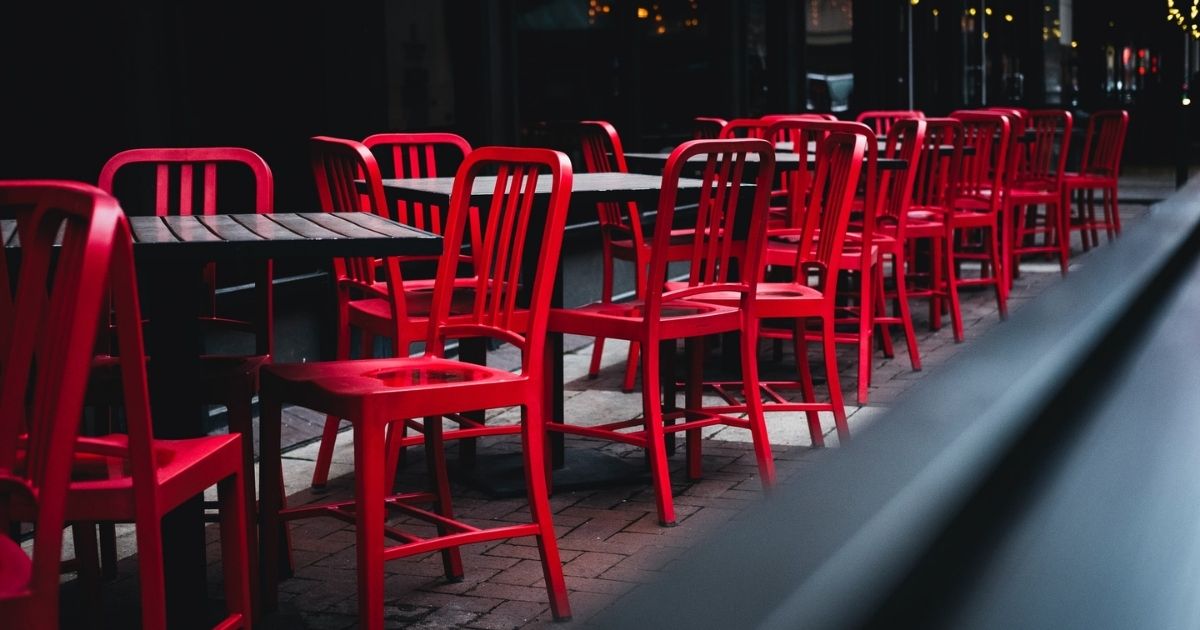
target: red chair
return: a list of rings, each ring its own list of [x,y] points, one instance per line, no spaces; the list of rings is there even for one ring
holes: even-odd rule
[[[1004,193],[1004,212],[1010,218],[1007,228],[1011,230],[1009,245],[1011,268],[1010,281],[1019,274],[1020,257],[1031,254],[1046,253],[1057,255],[1063,276],[1068,272],[1070,244],[1069,220],[1062,202],[1063,179],[1067,154],[1072,128],[1072,115],[1064,110],[1036,110],[1030,112],[1024,123],[1029,138],[1009,146],[1021,150],[1020,160],[1010,162],[1011,170]],[[1044,213],[1037,213],[1037,206],[1045,206]],[[1035,242],[1038,235],[1043,238],[1040,245]]]
[[[947,264],[945,280],[953,293],[952,308],[958,311],[957,287],[988,285],[994,286],[1000,318],[1007,318],[1007,299],[1008,287],[1006,253],[1000,232],[1004,218],[1001,193],[1005,181],[1010,143],[1009,117],[996,112],[976,111],[955,111],[950,116],[962,122],[965,146],[973,150],[962,155],[957,179],[950,185],[954,187],[951,209],[941,217],[946,229],[946,247],[943,253]],[[979,277],[963,279],[958,272],[959,261],[980,260],[981,270]],[[955,340],[963,339],[961,315],[955,322]],[[964,245],[971,245],[971,234],[977,235],[975,251],[967,251]]]
[[[860,405],[868,402],[874,332],[875,298],[881,284],[879,249],[874,243],[874,227],[878,209],[878,143],[875,134],[865,125],[852,122],[832,122],[810,118],[784,117],[771,125],[767,135],[786,138],[797,146],[819,145],[829,133],[838,131],[862,135],[866,143],[866,170],[861,169],[863,195],[861,217],[844,237],[851,241],[840,249],[839,270],[858,274],[857,291],[842,292],[850,299],[838,309],[837,323],[853,328],[835,335],[838,343],[853,344],[857,347],[858,365],[857,399]],[[794,172],[786,187],[801,194],[799,202],[789,202],[788,207],[792,214],[787,226],[794,228],[802,226],[812,179],[806,166]],[[787,266],[797,261],[796,248],[801,245],[788,240],[770,239],[767,246],[767,260],[770,265]],[[857,180],[851,184],[857,191],[859,184]]]
[[[638,342],[642,348],[642,382],[643,418],[592,426],[551,422],[549,430],[628,443],[646,449],[655,490],[659,522],[667,526],[676,522],[664,444],[665,434],[686,430],[689,474],[695,477],[700,473],[700,428],[721,423],[750,430],[762,483],[769,486],[774,481],[774,467],[758,400],[750,400],[747,418],[711,413],[701,408],[699,368],[702,352],[694,345],[692,368],[685,411],[665,412],[659,400],[661,376],[659,370],[660,344],[727,332],[740,332],[743,377],[750,387],[757,387],[756,345],[757,329],[753,298],[756,274],[734,279],[730,267],[757,271],[765,229],[768,194],[774,166],[774,149],[762,139],[692,140],[675,148],[665,166],[644,299],[618,304],[595,303],[578,308],[553,310],[549,328],[554,332],[603,336]],[[683,287],[665,290],[667,265],[673,255],[671,230],[678,201],[677,183],[690,158],[703,158],[702,185],[690,244],[689,278]],[[690,298],[712,292],[731,292],[734,307],[693,302]],[[753,170],[753,204],[742,203],[742,184],[750,182]],[[759,158],[756,169],[745,166],[751,154]]]
[[[925,118],[926,132],[924,143],[918,152],[911,201],[907,218],[905,244],[911,261],[918,241],[929,240],[931,260],[927,266],[928,272],[919,274],[910,268],[908,275],[912,280],[925,279],[924,288],[909,286],[909,296],[913,298],[928,298],[930,306],[930,328],[940,330],[943,307],[950,312],[955,332],[961,329],[961,311],[956,284],[945,282],[946,262],[951,260],[946,253],[953,235],[948,229],[949,223],[944,218],[953,206],[959,171],[964,150],[964,130],[961,122],[953,118]]]
[[[884,137],[888,134],[892,125],[899,120],[926,117],[921,110],[868,110],[860,113],[856,118],[856,122],[862,123],[873,129],[877,136]]]
[[[1123,110],[1096,111],[1089,119],[1079,171],[1065,174],[1063,178],[1063,207],[1069,218],[1069,230],[1080,230],[1083,250],[1099,244],[1098,229],[1103,228],[1109,241],[1120,234],[1121,229],[1118,200],[1118,187],[1121,156],[1129,122],[1129,113]],[[1095,191],[1101,192],[1103,219],[1097,220],[1095,205]],[[1079,210],[1077,215],[1071,210],[1078,191]]]
[[[764,138],[770,122],[755,118],[736,118],[728,121],[721,130],[718,136],[719,139],[753,138]]]
[[[768,338],[790,338],[794,344],[798,375],[797,381],[755,383],[751,381],[709,383],[728,405],[710,408],[715,413],[751,413],[759,404],[764,412],[806,412],[812,445],[824,446],[818,411],[829,411],[834,415],[836,429],[841,440],[850,438],[837,368],[835,323],[837,304],[836,286],[856,187],[868,145],[865,133],[831,131],[818,141],[817,164],[809,194],[795,193],[792,200],[802,220],[801,227],[768,231],[771,240],[785,239],[796,245],[790,249],[794,258],[787,266],[793,271],[790,281],[756,283],[752,316],[760,320],[793,320],[791,329],[762,328],[761,334]],[[806,322],[813,319],[819,320],[829,403],[817,403],[806,348]],[[733,307],[734,300],[709,294],[692,298]],[[792,402],[785,394],[785,389],[801,389],[803,402]],[[747,391],[759,391],[761,396],[746,396]]]
[[[382,133],[367,137],[359,148],[347,140],[319,137],[312,140],[313,168],[322,210],[329,212],[368,211],[437,234],[444,232],[445,209],[429,204],[399,202],[389,209],[380,182],[383,172],[374,156],[381,155],[390,167],[389,175],[395,178],[438,177],[439,167],[455,169],[472,149],[465,139],[450,133]],[[391,337],[391,313],[388,308],[386,284],[375,278],[376,261],[365,259],[335,261],[338,289],[338,334],[335,358],[339,360],[350,359],[350,328],[358,328],[361,334],[361,351],[364,358],[372,356],[375,337]],[[406,355],[412,343],[421,340],[427,323],[428,304],[432,294],[433,280],[408,278],[403,281],[407,307],[399,316],[407,321],[404,338],[393,340],[393,356]],[[328,417],[325,424],[312,478],[312,486],[318,488],[326,485],[340,418]],[[471,252],[479,252],[480,234],[478,210],[472,207],[468,225]],[[471,273],[456,279],[456,286],[465,288],[474,282],[475,259],[470,255],[460,255],[459,260]],[[437,257],[409,256],[399,258],[402,276],[420,262],[431,264]],[[354,180],[366,178],[368,192],[356,198],[343,192],[354,190]],[[390,470],[394,473],[400,454],[401,442],[394,442]],[[404,436],[408,429],[402,424],[399,434]]]
[[[214,215],[221,211],[268,213],[273,211],[273,175],[266,162],[252,150],[235,147],[204,147],[200,148],[142,148],[123,151],[110,158],[101,169],[98,187],[123,200],[123,209],[130,212],[152,181],[154,216],[203,214]],[[209,264],[204,273],[208,289],[208,312],[200,316],[206,327],[254,336],[254,353],[245,355],[206,355],[201,358],[200,382],[195,384],[201,402],[226,406],[229,431],[252,436],[252,401],[258,390],[258,373],[261,366],[269,362],[273,351],[273,324],[272,269],[269,260],[257,272],[258,295],[255,315],[251,321],[235,318],[219,312],[216,298],[216,266]],[[104,401],[120,396],[119,366],[115,360],[101,356],[97,363],[90,391]],[[106,526],[101,541],[103,566],[110,575],[115,568],[115,548],[111,533]],[[242,441],[244,470],[252,470],[254,463],[253,440]],[[249,173],[252,190],[237,189],[238,177]],[[245,475],[247,501],[255,497],[253,480]],[[237,193],[236,198],[221,193]]]
[[[713,139],[718,137],[722,128],[724,127],[727,121],[722,118],[698,116],[693,119],[694,123],[693,128],[693,139]]]
[[[4,331],[21,330],[27,334],[0,336],[3,376],[0,394],[0,614],[7,628],[57,628],[59,624],[59,576],[67,493],[92,356],[112,252],[122,213],[114,198],[90,186],[69,182],[0,182],[0,206],[20,206],[17,217],[22,238],[21,276],[15,306],[9,288],[6,255],[0,254],[0,281],[2,285],[0,312]],[[22,521],[34,523],[32,558],[23,551],[20,540],[9,536]],[[64,228],[57,272],[51,274],[52,247],[60,228]]]
[[[242,436],[237,433],[182,440],[158,440],[152,434],[140,316],[130,233],[125,217],[118,215],[112,228],[112,259],[108,278],[116,327],[118,358],[124,395],[123,402],[128,433],[77,439],[72,477],[66,496],[65,520],[76,522],[134,522],[136,527],[143,628],[166,628],[161,522],[164,515],[214,485],[218,487],[225,589],[229,614],[218,626],[224,628],[250,626],[250,562],[247,550],[247,500],[243,478]],[[21,193],[0,188],[0,204],[21,203]],[[46,248],[54,237],[53,231],[38,236]],[[96,317],[78,325],[95,327]],[[101,291],[104,281],[94,286]]]
[[[553,615],[560,620],[571,617],[548,501],[545,446],[546,331],[548,311],[562,240],[573,174],[564,154],[546,150],[492,147],[475,150],[465,160],[456,177],[445,233],[445,255],[440,260],[423,356],[270,366],[264,373],[262,393],[263,510],[264,602],[268,608],[275,606],[282,523],[313,516],[331,516],[356,523],[359,621],[364,628],[384,627],[383,561],[441,550],[448,578],[462,577],[458,546],[520,536],[536,536]],[[442,415],[486,408],[522,406],[525,414],[520,425],[463,427],[444,437],[462,438],[517,433],[521,434],[532,522],[486,529],[454,520],[443,450]],[[281,405],[287,401],[349,420],[354,427],[355,497],[351,501],[286,508],[280,491],[280,457]],[[434,491],[386,496],[384,434],[400,409],[407,415],[425,418],[423,434]],[[452,305],[458,252],[463,242],[474,183],[489,168],[499,172],[487,210],[480,271],[468,309],[455,315]],[[522,349],[522,368],[517,373],[441,358],[446,339],[483,336],[506,341]],[[438,537],[419,537],[384,524],[388,507],[437,525]],[[528,309],[518,309],[518,277],[526,255],[536,255],[536,276],[529,287]],[[384,266],[393,309],[400,310],[403,296],[397,260],[387,259]],[[545,217],[534,217],[534,192],[539,176],[551,180]],[[540,252],[523,247],[531,225],[540,225]],[[403,337],[403,320],[395,318],[393,338]],[[401,542],[385,548],[384,537]],[[417,506],[432,503],[432,510]]]
[[[911,367],[915,372],[921,369],[919,351],[909,304],[907,227],[913,189],[924,144],[927,124],[923,119],[909,118],[893,121],[885,140],[884,157],[904,159],[907,166],[901,170],[880,170],[878,214],[872,243],[878,248],[880,257],[890,256],[892,260],[891,269],[894,290],[889,294],[885,292],[884,266],[880,264],[880,287],[873,323],[879,326],[885,354],[893,357],[892,342],[887,326],[901,326],[905,337]],[[886,314],[887,297],[893,298],[895,315]]]

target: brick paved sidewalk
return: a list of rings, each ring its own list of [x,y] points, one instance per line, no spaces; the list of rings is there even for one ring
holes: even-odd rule
[[[647,483],[557,493],[551,500],[575,621],[554,627],[579,627],[623,592],[650,580],[762,494],[746,432],[738,429],[708,430],[704,447],[704,480],[687,482],[681,453],[671,459],[679,525],[671,529],[657,526],[652,492]],[[457,584],[445,581],[438,554],[389,562],[385,565],[388,627],[505,629],[542,627],[550,622],[539,562],[532,538],[463,547],[466,578]],[[351,526],[331,519],[308,519],[291,527],[297,568],[295,576],[281,583],[281,610],[264,621],[270,628],[347,628],[357,625],[354,534]],[[894,359],[875,356],[869,406],[847,408],[853,433],[862,430],[923,375],[939,370],[952,355],[969,350],[986,329],[999,324],[991,291],[967,291],[963,296],[966,342],[954,344],[948,320],[940,332],[928,332],[927,309],[913,301],[924,372],[912,372],[899,335]],[[610,342],[603,373],[597,381],[582,378],[591,349],[587,345],[568,356],[567,414],[572,417],[582,409],[632,417],[640,414],[640,395],[619,393],[624,345]],[[341,433],[328,488],[319,494],[307,488],[317,444],[297,448],[284,455],[289,505],[350,496],[352,489],[350,432]],[[781,483],[802,479],[806,467],[816,465],[822,450],[809,448],[807,428],[800,414],[771,414],[768,423]],[[123,558],[117,583],[107,586],[105,626],[122,627],[135,622],[138,609],[132,533],[125,529],[120,538]],[[479,525],[528,519],[524,499],[495,499],[455,483],[455,513]],[[1011,295],[1010,310],[1015,310],[1060,279],[1056,263],[1026,262]],[[623,445],[568,438],[568,459],[586,449],[597,449],[641,465],[641,452]],[[401,473],[401,487],[424,488],[422,449],[410,449],[408,462]],[[848,405],[854,402],[855,379],[854,350],[848,346],[839,351],[840,374]],[[220,593],[219,549],[215,530],[210,529],[210,593]],[[516,451],[514,439],[482,441],[480,457]],[[1127,204],[1121,207],[1126,226],[1145,213],[1145,206]],[[64,626],[81,625],[77,608],[64,604]],[[73,582],[67,584],[63,602],[78,601]],[[829,443],[836,446],[831,416],[824,421]],[[316,423],[322,419],[291,409],[301,419]],[[1073,266],[1085,265],[1088,257],[1075,252]]]

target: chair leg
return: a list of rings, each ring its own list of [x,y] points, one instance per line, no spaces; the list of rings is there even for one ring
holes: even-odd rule
[[[758,334],[757,321],[746,318],[742,327],[741,344],[741,361],[743,386],[747,394],[746,399],[747,417],[757,464],[763,487],[768,488],[775,484],[775,470],[772,453],[764,418],[763,405],[759,395],[759,386],[757,356]]]
[[[990,243],[989,247],[991,254],[990,258],[992,262],[993,270],[992,270],[998,308],[1001,319],[1007,318],[1007,311],[1008,275],[1005,270],[1004,261],[1010,260],[1012,256],[1006,256],[1004,252],[1005,245],[997,241],[1007,241],[1004,237],[997,234],[998,225],[994,224],[990,231]],[[1001,251],[997,252],[998,247]]]
[[[816,399],[807,350],[807,342],[805,338],[805,319],[795,319],[793,331],[793,343],[795,359],[804,402],[809,403],[815,403]],[[812,447],[824,447],[823,433],[818,411],[807,411],[806,416]]]
[[[166,630],[166,595],[164,579],[163,551],[160,515],[155,513],[151,506],[136,505],[136,543],[138,558],[140,590],[142,613],[142,629],[147,630]]]
[[[944,242],[944,249],[943,256],[945,263],[943,271],[946,275],[944,282],[948,297],[950,314],[955,341],[960,343],[964,340],[961,306],[958,293],[958,282],[954,249],[953,228],[948,227]]]
[[[447,469],[443,436],[443,419],[440,415],[424,418],[424,435],[427,469],[433,491],[437,498],[436,513],[449,519],[453,519],[453,510]],[[453,546],[442,550],[443,567],[447,579],[452,582],[462,582],[464,574],[459,547]],[[449,533],[444,525],[438,523],[437,530],[440,536]]]
[[[643,416],[646,444],[646,452],[654,486],[656,504],[660,525],[667,526],[675,526],[676,522],[663,426],[662,407],[659,400],[660,385],[659,364],[659,342],[651,341],[642,349],[643,403]]]
[[[629,347],[622,389],[624,393],[629,393],[634,390],[639,354],[639,344],[635,341],[631,341]]]
[[[1055,226],[1061,275],[1066,276],[1069,269],[1070,245],[1070,227],[1069,208],[1063,206],[1062,199],[1062,195],[1055,203],[1054,210]]]
[[[253,621],[251,583],[254,563],[250,562],[249,538],[247,534],[250,521],[244,506],[253,504],[253,500],[245,496],[245,478],[250,477],[240,466],[235,474],[221,480],[218,484],[222,557],[225,596],[230,623],[235,622],[241,617],[241,627],[253,627]],[[250,439],[250,434],[243,434],[243,440]]]
[[[117,558],[115,524],[111,522],[102,522],[98,524],[101,578],[107,582],[117,578]]]
[[[871,376],[871,363],[873,323],[872,296],[874,282],[872,277],[875,261],[871,260],[860,268],[859,279],[860,290],[859,301],[860,311],[858,319],[858,337],[857,400],[859,405],[866,405],[868,401]]]
[[[685,409],[692,410],[702,409],[704,341],[702,337],[686,339],[686,345],[688,360],[688,376],[685,393]],[[686,446],[686,457],[688,476],[689,480],[698,480],[703,477],[702,454],[702,431],[698,429],[690,429],[685,432]]]
[[[547,470],[547,456],[545,423],[547,419],[540,392],[530,397],[530,402],[524,409],[524,420],[522,424],[523,456],[531,517],[538,528],[537,543],[552,614],[557,621],[568,621],[572,616],[548,498],[549,490]]]
[[[384,626],[384,595],[383,590],[384,568],[383,554],[385,517],[383,468],[385,455],[384,442],[384,418],[369,414],[354,425],[354,451],[356,512],[355,516],[359,623],[366,630],[382,630]]]
[[[887,358],[894,358],[894,345],[891,337],[889,324],[879,324],[879,319],[887,319],[887,296],[885,288],[884,266],[881,260],[878,269],[878,273],[875,274],[874,291],[873,297],[875,306],[874,310],[877,324],[875,332],[878,334],[883,354]]]
[[[823,338],[823,348],[826,373],[826,380],[829,391],[831,405],[839,440],[846,442],[850,437],[838,372],[836,352],[836,344],[833,313],[829,313],[822,318]]]
[[[243,486],[242,491],[237,494],[244,499],[242,510],[244,514],[243,520],[252,525],[257,522],[256,496],[253,473],[254,467],[254,439],[250,396],[234,396],[227,404],[230,431],[241,435],[242,457],[242,473],[239,477]],[[252,530],[244,530],[244,543],[246,547],[246,557],[253,558],[257,557],[257,533]],[[249,563],[250,590],[256,594],[258,586],[257,562]],[[223,533],[222,538],[223,549],[226,539]],[[225,511],[222,507],[221,514],[223,520]],[[249,601],[257,601],[257,595]]]
[[[939,295],[940,292],[944,291],[942,274],[944,262],[942,260],[947,248],[947,238],[930,238],[930,287],[931,291],[929,300],[930,312],[930,330],[935,331],[940,330],[942,321],[942,314],[943,298],[948,300],[949,294]]]
[[[907,293],[907,282],[904,271],[905,261],[902,250],[894,255],[893,261],[898,311],[904,331],[912,371],[921,371],[921,365],[918,346]]]
[[[341,419],[334,416],[327,416],[322,435],[321,441],[315,463],[311,484],[312,488],[323,488],[327,483],[333,452]],[[336,360],[348,360],[350,352],[350,334],[345,305],[339,304],[339,328],[337,341]]]

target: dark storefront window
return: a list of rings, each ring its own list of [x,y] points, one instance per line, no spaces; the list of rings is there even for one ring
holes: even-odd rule
[[[806,30],[806,47],[805,52],[807,88],[807,108],[814,111],[829,112],[843,112],[847,110],[854,84],[852,45],[853,13],[853,0],[806,0],[805,26]]]

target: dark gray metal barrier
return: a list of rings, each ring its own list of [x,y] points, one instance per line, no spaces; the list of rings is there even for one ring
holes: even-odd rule
[[[846,447],[821,453],[816,462],[705,544],[697,544],[660,582],[635,589],[595,621],[597,627],[624,628],[1176,628],[1200,628],[1200,230],[1200,180],[1194,180],[1114,242],[1089,255],[1067,279],[1027,305],[928,378]]]

